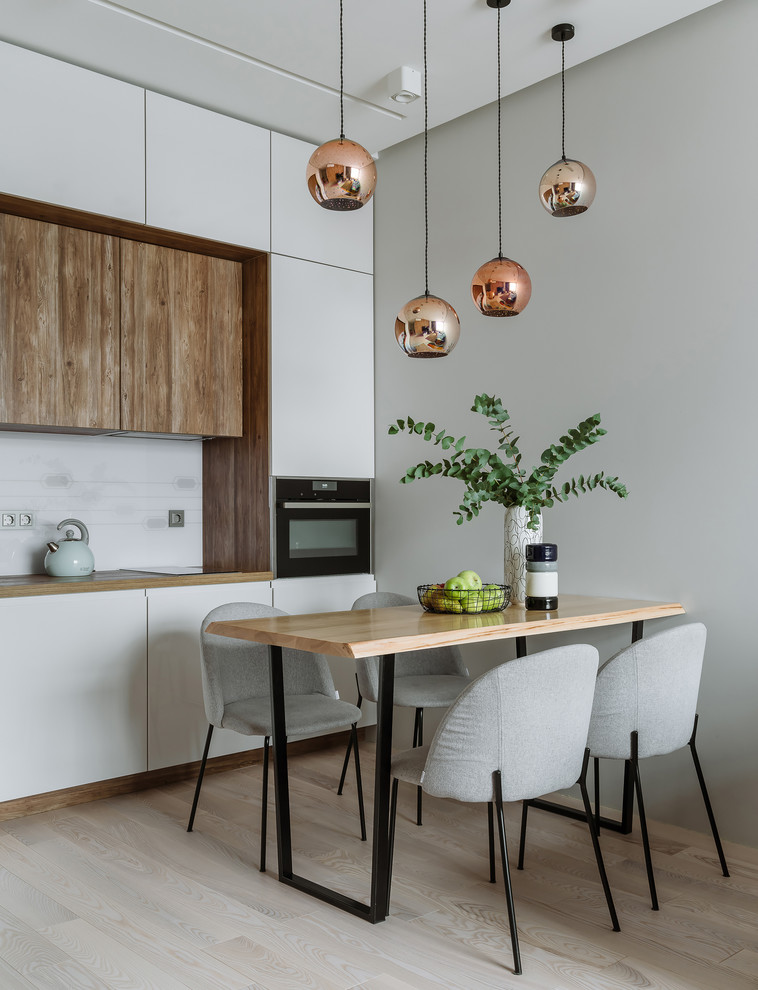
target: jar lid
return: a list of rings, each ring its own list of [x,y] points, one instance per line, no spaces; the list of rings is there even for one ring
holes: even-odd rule
[[[532,543],[526,545],[525,552],[527,561],[556,561],[558,554],[558,548],[556,543]]]

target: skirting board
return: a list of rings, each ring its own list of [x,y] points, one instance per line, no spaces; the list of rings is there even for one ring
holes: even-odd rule
[[[200,761],[86,784],[50,792],[27,796],[0,803],[0,822],[156,787],[187,779],[195,779],[199,771]],[[262,762],[263,749],[256,749],[209,759],[206,765],[206,774],[215,773],[237,769]],[[295,741],[287,745],[288,756],[348,745],[349,731]],[[359,740],[372,739],[374,727],[358,728]]]

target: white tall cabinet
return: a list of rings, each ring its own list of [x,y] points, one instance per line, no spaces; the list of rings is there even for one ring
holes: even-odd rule
[[[203,701],[199,632],[202,620],[214,608],[225,603],[241,601],[272,605],[270,581],[244,583],[147,590],[148,614],[148,769],[152,770],[188,763],[201,758],[208,727]],[[243,751],[262,745],[262,740],[219,728],[214,732],[210,757]]]
[[[373,279],[371,275],[273,254],[271,260],[271,469],[274,476],[370,478],[374,473]]]
[[[144,89],[8,44],[0,42],[0,91],[5,95],[0,104],[0,128],[5,137],[0,167],[0,191],[23,197],[136,222],[145,223],[144,120]]]
[[[147,760],[145,602],[145,590],[136,590],[6,599],[0,599],[0,621],[3,637],[4,672],[0,704],[0,751],[4,754],[0,776],[0,801],[61,789],[143,772]]]

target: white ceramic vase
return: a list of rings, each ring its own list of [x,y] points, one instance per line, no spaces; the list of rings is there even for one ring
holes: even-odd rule
[[[511,603],[523,605],[526,597],[526,559],[525,548],[528,543],[542,543],[542,516],[540,515],[537,529],[528,529],[529,513],[523,506],[506,507],[504,523],[504,583],[511,586]]]

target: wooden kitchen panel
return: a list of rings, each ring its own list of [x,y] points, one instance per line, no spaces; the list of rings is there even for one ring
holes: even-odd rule
[[[183,434],[238,436],[242,435],[242,268],[241,263],[125,239],[121,243],[121,426],[123,430]]]
[[[119,396],[119,352],[118,239],[108,235],[0,213],[0,284],[5,288],[0,298],[0,336],[3,346],[3,359],[0,363],[0,423],[95,429],[118,429],[120,425]]]

